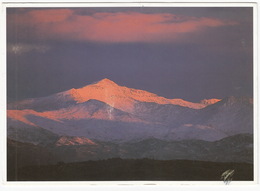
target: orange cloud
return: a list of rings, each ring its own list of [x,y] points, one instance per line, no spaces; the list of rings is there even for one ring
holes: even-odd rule
[[[33,21],[37,21],[42,24],[47,23],[53,23],[62,22],[66,20],[71,16],[72,16],[73,12],[72,10],[68,9],[49,9],[45,10],[34,10],[29,12],[28,15]]]
[[[21,14],[16,20],[16,24],[32,27],[38,37],[51,38],[59,38],[73,40],[77,40],[101,42],[167,42],[176,40],[182,35],[202,31],[210,28],[231,25],[235,25],[238,23],[220,20],[215,18],[191,17],[180,16],[172,14],[147,14],[132,12],[104,13],[96,13],[92,15],[78,15],[73,12],[73,10],[67,9],[44,9],[42,10],[33,10],[29,12]]]

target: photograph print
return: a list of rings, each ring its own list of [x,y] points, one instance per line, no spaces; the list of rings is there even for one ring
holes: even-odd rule
[[[254,148],[253,47],[253,7],[176,7],[172,6],[158,7],[147,6],[133,7],[77,7],[6,7],[7,100],[7,181],[220,181],[226,184],[238,181],[254,181]]]

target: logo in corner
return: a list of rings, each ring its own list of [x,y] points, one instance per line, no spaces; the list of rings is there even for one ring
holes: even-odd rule
[[[226,170],[226,171],[222,173],[221,177],[221,181],[222,179],[226,185],[230,184],[231,180],[232,181],[235,170],[228,169],[230,170]]]

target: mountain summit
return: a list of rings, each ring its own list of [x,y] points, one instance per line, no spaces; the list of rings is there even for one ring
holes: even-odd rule
[[[118,86],[116,83],[111,80],[107,78],[105,78],[101,80],[93,84],[95,84],[101,86],[107,87],[112,86]]]

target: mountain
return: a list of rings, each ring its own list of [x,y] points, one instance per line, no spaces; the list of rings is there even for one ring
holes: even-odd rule
[[[120,149],[124,151],[120,156],[122,158],[149,158],[159,160],[187,159],[192,160],[206,161],[227,162],[242,162],[253,163],[253,136],[250,134],[240,134],[232,136],[216,141],[212,142],[199,140],[192,140],[170,141],[159,140],[154,138],[143,140],[139,142],[131,143],[126,143],[121,145]]]
[[[100,81],[78,89],[73,89],[42,98],[29,99],[14,103],[8,104],[8,109],[7,113],[8,121],[8,136],[17,141],[28,142],[38,144],[46,139],[50,133],[56,138],[50,138],[51,142],[55,141],[58,136],[68,136],[84,137],[87,139],[116,143],[121,142],[135,142],[153,137],[157,139],[166,141],[193,140],[216,141],[226,137],[244,133],[253,133],[253,100],[249,98],[229,97],[221,100],[215,99],[203,100],[199,103],[193,103],[185,101],[181,99],[168,99],[143,90],[138,90],[121,86],[108,79],[104,79]],[[38,137],[40,141],[36,141],[36,137]]]
[[[20,166],[23,166],[35,164],[35,165],[52,164],[56,161],[71,162],[76,162],[94,160],[101,160],[113,158],[132,159],[139,159],[146,158],[158,160],[186,160],[184,159],[193,160],[205,161],[224,162],[236,162],[253,163],[253,136],[250,134],[238,134],[213,142],[198,140],[167,141],[154,138],[145,139],[135,142],[116,143],[95,141],[83,137],[61,136],[55,143],[44,146],[42,145],[35,145],[28,143],[23,143],[9,139],[8,140],[8,152],[11,160],[17,160]],[[18,154],[18,158],[15,157],[15,149]],[[37,153],[37,157],[33,155]]]
[[[111,120],[115,121],[136,122],[146,122],[129,113],[116,109],[105,103],[95,100],[88,100],[88,101],[81,103],[71,105],[67,107],[56,110],[40,112],[31,109],[19,110],[8,110],[7,112],[9,117],[18,121],[20,121],[29,125],[35,125],[33,122],[28,120],[28,116],[32,116],[44,118],[55,121],[59,122],[62,120],[69,120],[92,119]]]
[[[58,140],[59,136],[51,131],[48,130],[40,127],[38,126],[30,125],[23,123],[23,122],[11,119],[8,119],[7,136],[9,138],[13,140],[22,142],[27,143],[31,143],[35,145],[47,145],[55,143]]]
[[[102,142],[96,142],[96,145],[81,145],[69,146],[61,145],[52,149],[62,157],[64,162],[72,162],[92,160],[100,160],[112,158],[133,159],[139,159],[146,158],[158,160],[174,160],[178,159],[182,160],[186,159],[204,161],[227,162],[240,162],[253,163],[253,137],[249,134],[240,134],[232,136],[213,142],[198,140],[192,140],[170,141],[162,140],[154,138],[150,138],[135,142],[116,143]]]
[[[123,87],[107,79],[97,82],[78,89],[73,89],[45,97],[28,99],[8,104],[7,117],[7,172],[8,180],[37,180],[55,180],[59,177],[71,180],[76,177],[85,180],[99,180],[101,171],[111,170],[103,178],[107,179],[111,178],[111,174],[119,173],[114,178],[121,178],[122,170],[130,173],[129,179],[133,179],[137,173],[144,173],[142,177],[148,178],[146,172],[155,173],[154,179],[165,177],[172,178],[171,173],[177,181],[180,175],[175,173],[184,171],[182,180],[189,179],[189,175],[196,171],[194,179],[200,179],[205,180],[212,172],[208,168],[214,169],[217,178],[227,169],[234,168],[237,174],[247,178],[252,176],[254,142],[253,137],[253,98],[229,96],[221,100],[217,99],[206,99],[196,103],[189,102],[181,99],[168,99],[146,91]],[[162,165],[164,173],[157,165]],[[171,172],[173,165],[175,174]],[[144,168],[140,172],[140,165]],[[45,174],[42,179],[42,171]],[[246,169],[247,174],[243,176]]]
[[[63,92],[52,95],[45,97],[37,98],[33,98],[15,102],[11,103],[8,104],[7,107],[8,110],[32,110],[40,112],[44,111],[53,110],[59,109],[67,107],[76,103],[75,99],[74,101],[70,93],[70,91],[66,91],[64,92]]]
[[[208,126],[213,127],[224,133],[228,136],[244,133],[253,133],[253,114],[254,116],[253,107],[253,102],[252,98],[244,97],[237,97],[232,96],[225,98],[221,101],[200,110],[200,116],[197,120],[197,123],[202,122]]]
[[[67,91],[59,93],[46,97],[41,98],[29,99],[12,103],[8,105],[8,109],[16,110],[27,109],[31,109],[37,111],[55,110],[69,106],[76,103],[83,103],[93,99],[103,102],[109,105],[114,108],[129,112],[133,111],[136,102],[150,102],[160,104],[169,104],[192,108],[196,109],[200,109],[221,100],[216,99],[204,100],[199,103],[194,103],[190,102],[180,99],[168,99],[146,91],[120,86],[114,82],[108,79],[105,79],[78,89],[71,89]]]

